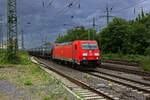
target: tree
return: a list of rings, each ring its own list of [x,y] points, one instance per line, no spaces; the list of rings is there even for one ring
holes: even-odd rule
[[[108,27],[104,28],[99,34],[99,38],[100,37],[99,41],[101,44],[103,51],[104,52],[111,52],[116,53],[121,51],[123,52],[127,52],[125,51],[124,42],[127,42],[127,39],[130,32],[129,27],[130,27],[129,23],[125,20],[120,18],[114,18],[112,22],[110,23],[109,23]]]
[[[90,29],[86,29],[83,27],[79,28],[75,28],[67,31],[67,33],[63,36],[57,38],[55,42],[61,43],[62,42],[68,42],[76,40],[86,40],[91,39],[92,40],[96,39],[96,30]]]
[[[149,48],[150,46],[150,14],[146,14],[146,15],[143,14],[138,16],[137,20],[126,21],[126,20],[119,18],[114,18],[112,22],[110,22],[108,26],[101,31],[98,35],[99,39],[98,39],[102,46],[103,53],[104,52],[109,52],[116,53],[120,52],[126,54],[141,54],[143,55],[146,50],[150,50],[146,48]]]
[[[144,12],[141,12],[135,20],[130,20],[128,21],[124,19],[120,18],[114,18],[108,25],[108,26],[103,29],[102,30],[102,31],[97,34],[96,35],[96,31],[92,29],[85,29],[84,27],[78,28],[76,28],[69,30],[68,31],[64,36],[57,38],[56,42],[67,42],[77,40],[88,40],[89,38],[93,40],[97,40],[99,45],[100,48],[101,46],[102,51],[106,53],[110,52],[115,53],[132,54],[139,54],[144,55],[149,54],[150,42],[150,14],[144,14]]]

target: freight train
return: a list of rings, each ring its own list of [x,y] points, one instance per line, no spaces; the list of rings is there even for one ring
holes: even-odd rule
[[[75,40],[77,41],[62,43],[57,43],[52,46],[51,50],[45,50],[45,49],[41,51],[37,50],[33,52],[33,50],[29,51],[30,54],[36,56],[43,58],[48,58],[56,61],[68,63],[73,65],[71,66],[86,66],[95,68],[96,67],[99,65],[100,65],[101,61],[101,54],[100,56],[101,51],[99,49],[97,42],[93,40]]]

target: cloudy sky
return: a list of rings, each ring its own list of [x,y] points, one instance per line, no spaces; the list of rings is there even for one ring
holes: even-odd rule
[[[64,34],[68,28],[69,29],[70,29],[76,26],[84,26],[88,28],[92,27],[92,17],[96,18],[97,31],[106,26],[106,18],[104,17],[99,17],[101,16],[105,16],[106,14],[106,7],[108,6],[111,16],[121,17],[126,19],[129,20],[135,18],[140,12],[143,7],[144,12],[150,12],[150,0],[17,0],[18,24],[18,31],[19,31],[23,30],[24,34],[25,42],[25,47],[28,48],[36,47],[40,45],[41,45],[43,39],[47,38],[49,42],[50,41],[54,41],[58,34]],[[6,34],[6,27],[7,13],[7,5],[7,0],[0,0],[0,16],[2,16],[3,20],[3,30]]]

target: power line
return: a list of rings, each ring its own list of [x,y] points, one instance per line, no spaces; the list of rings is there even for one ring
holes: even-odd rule
[[[116,17],[109,14],[112,12],[113,8],[111,7],[110,9],[107,3],[106,8],[106,12],[105,10],[106,14],[107,15],[102,15],[98,17],[101,18],[105,18],[106,16],[107,26],[111,17]]]
[[[46,7],[48,7],[52,5],[52,3],[53,3],[57,0],[51,0],[48,4],[48,6]]]
[[[70,8],[74,5],[72,4],[77,0],[73,0],[67,4],[63,9],[58,12],[58,14],[60,14],[64,12],[66,12],[64,11],[68,8]]]
[[[120,10],[112,11],[118,13],[124,11],[122,10],[127,10],[128,9],[136,6],[140,4],[141,3],[145,2],[147,0],[144,0],[140,1],[134,4],[124,8],[118,9]]]
[[[66,9],[71,8],[78,3],[78,0],[73,0],[67,4],[63,9],[58,12],[59,17],[61,15],[62,15],[68,11],[68,10]]]
[[[70,9],[66,9],[65,11],[60,14],[60,16],[61,16],[68,12],[69,10]],[[75,16],[70,16],[73,18]],[[75,3],[75,5],[76,5],[76,4]]]

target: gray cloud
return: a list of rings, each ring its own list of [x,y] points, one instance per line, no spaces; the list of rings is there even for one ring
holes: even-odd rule
[[[56,37],[57,37],[59,33],[63,34],[67,31],[66,30],[71,28],[75,26],[81,25],[87,27],[92,27],[92,17],[97,17],[97,20],[96,24],[100,27],[104,27],[106,24],[106,18],[100,18],[99,20],[98,16],[105,15],[106,7],[107,3],[112,10],[111,15],[121,17],[129,20],[135,18],[140,12],[142,6],[145,12],[149,12],[150,10],[150,1],[146,0],[142,3],[137,4],[137,3],[143,1],[141,0],[75,0],[74,4],[73,5],[72,7],[68,8],[67,6],[69,3],[69,1],[74,1],[74,0],[54,0],[53,4],[49,6],[48,7],[48,3],[52,0],[17,0],[18,6],[17,5],[18,11],[18,15],[19,31],[24,30],[25,38],[25,43],[27,48],[35,47],[40,45],[42,40],[43,39],[47,36],[49,41],[54,41]],[[2,15],[6,18],[6,0],[0,0],[0,15]],[[63,24],[67,24],[69,26],[63,26]],[[136,9],[136,13],[134,13],[134,8]],[[129,7],[134,5],[135,4],[137,5],[133,7]],[[78,8],[79,4],[80,2],[80,9]],[[43,1],[45,2],[43,8]],[[73,16],[73,18],[70,17]]]

